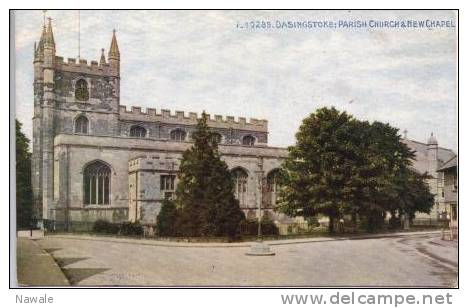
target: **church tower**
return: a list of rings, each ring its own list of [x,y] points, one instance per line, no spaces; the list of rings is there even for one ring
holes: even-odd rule
[[[32,173],[33,197],[33,217],[39,219],[47,217],[47,207],[42,205],[50,203],[52,199],[53,179],[52,175],[53,167],[53,144],[55,107],[54,80],[55,44],[51,20],[49,17],[47,28],[44,24],[39,44],[35,47],[34,54],[34,101],[33,134]]]
[[[115,30],[113,34],[107,62],[102,48],[100,61],[92,61],[88,64],[87,60],[83,59],[68,58],[65,62],[63,57],[56,56],[56,48],[51,19],[49,17],[47,26],[44,22],[39,43],[34,46],[34,95],[32,175],[34,218],[39,219],[58,219],[58,214],[62,215],[67,212],[70,204],[69,192],[71,188],[68,171],[70,162],[70,156],[66,151],[58,150],[53,146],[59,135],[75,135],[81,139],[89,135],[117,135],[119,131],[120,71],[120,57]]]

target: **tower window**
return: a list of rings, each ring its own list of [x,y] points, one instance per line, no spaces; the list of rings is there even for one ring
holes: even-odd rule
[[[83,79],[81,79],[77,81],[75,85],[75,98],[80,101],[88,101],[89,99],[88,83]]]
[[[172,131],[171,131],[170,135],[170,139],[176,141],[184,141],[186,138],[186,132],[181,129],[176,129]]]
[[[248,146],[254,146],[255,142],[255,138],[253,136],[247,135],[249,136],[244,136],[242,140],[242,144]]]
[[[77,117],[75,121],[75,133],[82,134],[88,134],[88,130],[89,122],[87,118],[85,116],[81,115]]]
[[[141,126],[136,125],[136,126],[131,127],[130,131],[130,135],[131,137],[144,138],[146,137],[146,133],[147,133],[145,128]]]

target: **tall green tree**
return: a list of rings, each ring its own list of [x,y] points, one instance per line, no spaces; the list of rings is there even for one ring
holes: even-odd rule
[[[321,108],[304,119],[296,135],[296,144],[288,148],[289,154],[283,165],[284,173],[283,177],[285,182],[280,193],[280,210],[289,215],[310,217],[319,214],[327,215],[330,220],[329,229],[333,231],[334,222],[348,209],[350,196],[352,192],[347,184],[351,181],[351,175],[354,164],[356,147],[353,136],[352,117],[345,112],[340,112],[334,108]]]
[[[204,112],[192,136],[194,143],[192,147],[184,152],[182,159],[178,176],[179,180],[176,191],[176,204],[178,208],[178,231],[184,236],[224,236],[235,237],[240,221],[245,218],[234,195],[234,184],[227,164],[221,160],[215,134],[211,132],[207,124],[207,117]]]
[[[381,227],[388,212],[392,213],[400,196],[396,193],[401,190],[402,183],[398,180],[405,178],[409,175],[408,171],[411,164],[411,160],[414,159],[414,154],[405,144],[400,141],[400,136],[397,129],[387,124],[376,121],[371,124],[366,121],[357,121],[356,127],[358,131],[354,134],[361,140],[357,148],[357,153],[356,172],[353,176],[357,183],[356,188],[359,193],[354,201],[359,215],[367,219],[367,226],[369,230],[374,230]]]
[[[426,212],[432,207],[433,199],[423,178],[410,170],[411,161],[415,154],[401,141],[397,129],[380,122],[359,121],[345,112],[340,112],[334,108],[321,108],[304,120],[296,136],[296,144],[289,148],[289,155],[283,165],[284,172],[282,189],[280,193],[280,210],[290,215],[311,216],[322,214],[330,218],[330,231],[333,231],[334,221],[346,214],[367,219],[368,230],[375,230],[382,225],[387,213],[406,213],[412,215],[417,211]]]
[[[430,188],[425,180],[428,178],[428,174],[420,174],[413,170],[409,169],[405,169],[401,173],[396,175],[389,189],[389,193],[393,199],[393,202],[389,203],[388,210],[394,219],[401,216],[403,214],[408,216],[412,220],[414,217],[416,212],[426,213],[430,213],[434,199],[434,195],[430,192]]]
[[[32,197],[31,174],[31,154],[29,150],[29,143],[30,141],[21,130],[22,124],[17,120],[15,120],[16,132],[16,204],[17,226],[19,228],[25,228],[30,226],[32,215]]]

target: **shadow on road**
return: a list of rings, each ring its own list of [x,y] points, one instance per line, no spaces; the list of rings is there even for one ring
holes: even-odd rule
[[[49,248],[50,249],[45,249],[53,258],[71,285],[76,285],[83,280],[106,271],[110,268],[72,268],[66,267],[72,264],[85,260],[90,259],[87,257],[56,257],[51,253],[61,249]]]
[[[69,281],[71,285],[76,285],[83,280],[95,275],[102,273],[110,269],[108,268],[62,268],[62,270],[65,275]]]

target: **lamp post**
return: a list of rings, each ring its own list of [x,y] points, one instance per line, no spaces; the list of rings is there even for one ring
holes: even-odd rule
[[[258,205],[258,215],[257,219],[258,223],[257,242],[262,242],[262,230],[261,226],[262,214],[262,202],[264,187],[264,180],[263,171],[262,170],[256,172],[257,176],[258,188],[256,196],[256,201]]]
[[[266,179],[264,178],[263,165],[262,160],[259,164],[260,170],[255,172],[257,179],[256,201],[258,205],[258,221],[257,240],[250,246],[250,250],[245,255],[252,256],[272,256],[276,254],[271,251],[269,245],[263,242],[262,237],[261,224],[262,210],[261,208],[263,192],[264,191]]]

